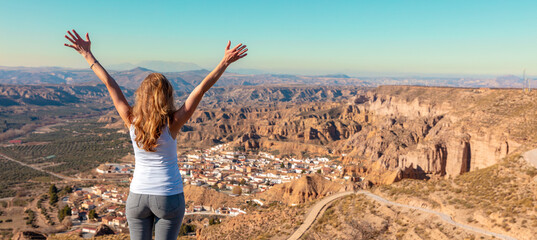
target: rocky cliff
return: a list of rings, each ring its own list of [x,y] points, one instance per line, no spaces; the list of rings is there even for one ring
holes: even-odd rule
[[[375,183],[390,183],[407,177],[414,178],[426,178],[434,176],[451,177],[470,171],[491,166],[518,148],[527,136],[520,130],[528,127],[519,119],[528,117],[523,109],[530,108],[532,100],[516,89],[473,89],[406,86],[384,86],[370,91],[360,92],[344,101],[297,104],[289,106],[247,107],[223,109],[227,112],[199,111],[186,127],[185,142],[196,136],[201,142],[205,136],[217,141],[232,141],[246,149],[253,148],[276,150],[282,154],[308,155],[321,154],[331,155],[359,168],[347,172],[355,177],[366,176]],[[198,125],[203,126],[204,130],[213,134],[206,134],[199,130]]]
[[[405,178],[451,177],[470,171],[493,165],[531,139],[527,132],[536,132],[533,126],[537,126],[537,116],[530,110],[535,107],[533,94],[525,95],[515,89],[472,89],[410,86],[385,86],[374,89],[349,89],[318,87],[273,87],[265,89],[256,86],[242,89],[232,88],[225,91],[215,91],[206,104],[195,112],[191,119],[186,123],[178,137],[179,145],[199,147],[217,143],[231,142],[239,148],[269,151],[281,156],[295,156],[304,157],[318,155],[329,156],[346,164],[344,174],[354,178],[365,177],[373,183],[390,183]],[[225,102],[229,104],[224,107],[218,105]],[[535,124],[528,125],[532,120]]]
[[[295,205],[315,200],[340,191],[344,189],[344,186],[340,183],[328,180],[322,176],[317,174],[313,174],[304,176],[297,180],[288,183],[276,185],[264,193],[260,193],[258,197],[263,199],[268,202],[275,201],[290,205]]]
[[[363,110],[373,116],[363,130],[350,137],[342,149],[351,151],[349,156],[365,160],[370,166],[370,173],[378,174],[374,181],[390,183],[404,177],[423,177],[428,174],[451,177],[473,170],[493,165],[520,146],[517,137],[511,135],[509,130],[517,124],[492,106],[503,100],[501,96],[513,98],[517,95],[516,90],[492,90],[386,86],[367,93],[368,101],[363,104]],[[397,174],[382,174],[384,170],[397,170]],[[478,110],[482,114],[475,114]]]

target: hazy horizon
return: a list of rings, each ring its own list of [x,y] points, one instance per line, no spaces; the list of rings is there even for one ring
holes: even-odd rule
[[[322,71],[318,72],[312,71],[309,72],[277,71],[270,72],[262,69],[242,68],[235,68],[232,67],[226,72],[230,73],[250,75],[275,74],[285,74],[303,76],[343,75],[356,78],[365,77],[375,77],[380,78],[384,77],[389,78],[389,77],[398,78],[404,77],[425,78],[493,78],[507,76],[514,76],[522,78],[523,76],[523,69],[518,73],[492,74],[478,74],[450,73],[430,73],[408,72],[367,72],[365,71],[352,73],[346,72],[338,72]],[[167,72],[182,72],[200,70],[205,70],[210,71],[210,68],[201,67],[197,69],[182,70],[176,71],[160,71],[153,68],[141,66],[135,63],[121,63],[117,64],[111,64],[104,67],[112,71],[126,71],[140,67],[155,71],[164,73]],[[90,70],[86,67],[54,66],[45,66],[47,65],[40,66],[0,65],[0,67],[13,68],[61,68],[75,70]],[[119,69],[112,67],[120,64],[133,64],[132,68]],[[537,78],[537,76],[527,71],[525,76],[532,79]],[[175,62],[166,62],[170,64]],[[148,60],[151,61],[159,61],[157,60]]]

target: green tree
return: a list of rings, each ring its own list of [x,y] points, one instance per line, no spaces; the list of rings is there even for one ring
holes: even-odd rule
[[[53,205],[58,202],[58,198],[57,193],[52,193],[50,196],[49,202],[52,206]]]
[[[95,211],[95,209],[93,209],[89,211],[88,218],[91,219],[96,219],[98,216]]]
[[[68,195],[66,194],[72,193],[72,188],[69,186],[65,186],[65,187],[61,189],[60,194],[60,195],[64,196],[62,195]]]
[[[49,188],[49,202],[51,205],[55,204],[58,200],[58,195],[57,197],[58,190],[55,184],[51,184],[51,186]]]
[[[238,184],[240,185],[244,185],[242,186],[246,185],[246,183],[245,179],[241,179],[240,183]]]
[[[181,225],[179,236],[185,236],[190,232],[195,232],[196,228],[195,225],[187,224],[182,224],[182,227]]]
[[[64,221],[63,220],[66,216],[70,216],[72,215],[71,210],[72,210],[67,204],[65,207],[59,210],[58,214],[58,218],[60,221]]]
[[[285,168],[285,166],[283,162],[282,162],[280,166],[280,168]]]
[[[56,186],[54,185],[56,184],[51,184],[51,186],[49,188],[49,195],[52,195],[53,193],[57,194],[58,192],[58,190]]]
[[[219,219],[215,217],[214,217],[210,219],[209,220],[209,225],[213,225],[221,223],[220,219]]]

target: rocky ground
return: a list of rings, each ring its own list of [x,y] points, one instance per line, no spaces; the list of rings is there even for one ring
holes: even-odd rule
[[[453,179],[438,179],[426,181],[420,180],[405,180],[389,185],[379,187],[375,192],[395,201],[411,205],[425,207],[449,214],[458,222],[490,230],[522,239],[533,239],[537,234],[537,182],[537,169],[531,167],[517,154],[493,166],[463,174]]]
[[[297,180],[287,183],[277,185],[265,192],[252,196],[264,199],[266,203],[275,202],[291,205],[306,203],[314,200],[319,199],[337,192],[342,191],[345,189],[353,190],[353,184],[344,185],[342,181],[329,181],[319,174],[310,174],[312,175],[307,175]]]
[[[295,206],[277,205],[269,206],[268,208],[255,211],[245,215],[242,215],[224,220],[222,223],[201,229],[198,233],[198,239],[285,239],[297,229],[302,223],[304,216],[306,210],[310,204],[303,204]]]
[[[537,92],[524,93],[519,89],[475,89],[407,86],[383,86],[367,92],[357,91],[354,97],[332,102],[285,103],[246,106],[230,105],[225,108],[200,109],[186,125],[178,140],[183,143],[211,144],[229,142],[246,149],[271,150],[275,155],[290,156],[326,155],[345,166],[342,176],[376,185],[373,191],[393,201],[436,210],[450,215],[458,222],[523,239],[530,239],[537,234],[534,230],[537,225],[536,169],[528,166],[518,155],[537,146]],[[301,178],[294,183],[276,187],[264,195],[268,199],[278,199],[282,202],[263,208],[245,206],[246,196],[231,200],[211,190],[197,190],[189,198],[211,204],[234,204],[248,208],[249,214],[223,220],[222,223],[201,228],[198,233],[202,238],[267,239],[282,239],[299,226],[308,207],[318,199],[335,191],[338,187]],[[378,205],[357,196],[334,203],[306,236],[310,239],[325,239],[332,233],[342,238],[368,236],[391,239],[458,239],[483,237],[444,224],[415,212]],[[315,97],[315,92],[302,91],[298,94],[308,94]],[[286,93],[279,88],[278,93]]]

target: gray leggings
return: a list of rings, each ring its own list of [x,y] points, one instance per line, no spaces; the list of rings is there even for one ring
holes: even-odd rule
[[[183,193],[169,196],[163,196],[142,194],[138,194],[130,192],[126,204],[126,215],[129,227],[130,235],[131,240],[152,240],[153,225],[155,232],[155,240],[176,240],[178,236],[185,211],[185,202]]]

